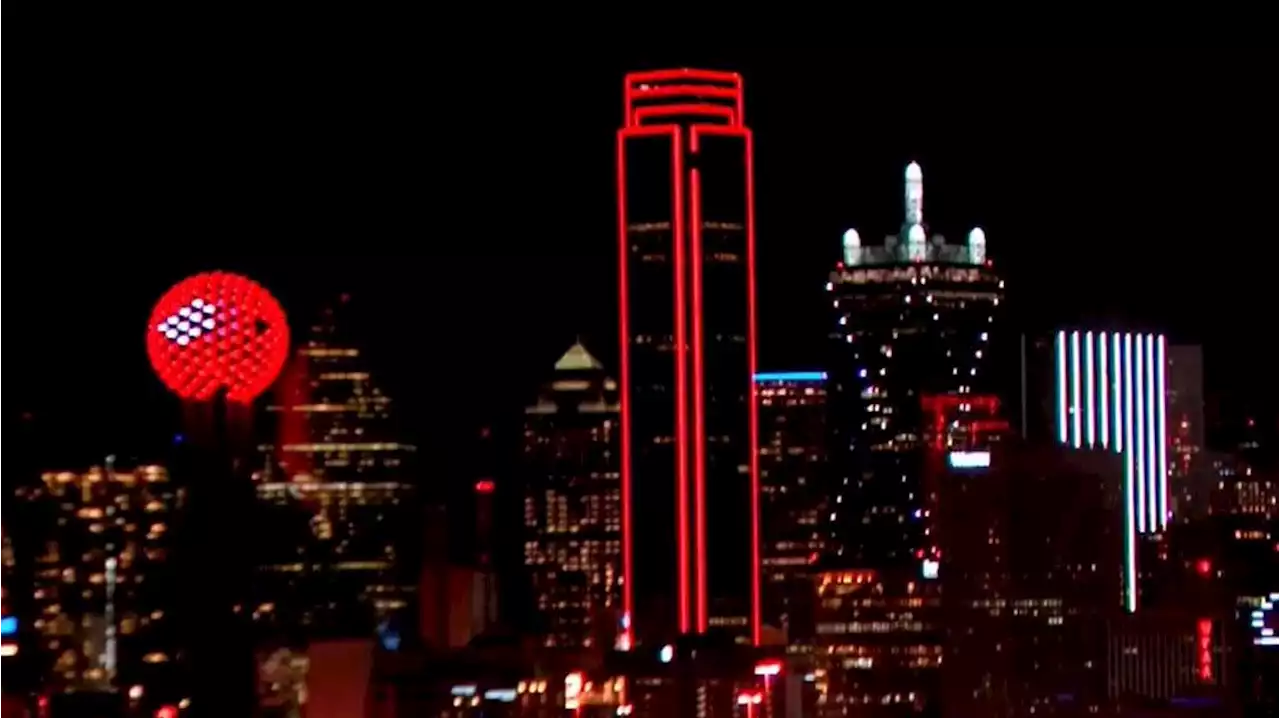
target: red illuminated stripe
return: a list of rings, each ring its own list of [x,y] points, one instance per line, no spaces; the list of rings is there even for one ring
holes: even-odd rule
[[[633,124],[641,124],[648,120],[659,118],[665,119],[678,116],[695,116],[718,117],[725,120],[730,125],[736,124],[734,109],[718,105],[702,104],[673,104],[671,105],[657,105],[638,108],[633,111]]]
[[[622,599],[624,613],[629,616],[634,628],[633,597],[632,494],[631,456],[630,375],[629,357],[630,351],[628,266],[629,260],[629,247],[626,210],[626,140],[633,130],[623,130],[618,133],[616,145],[617,161],[617,173],[619,281],[620,373],[620,472],[621,476],[623,580]]]
[[[691,97],[725,99],[736,99],[741,92],[737,89],[708,85],[690,85],[670,85],[651,87],[642,89],[636,88],[631,96],[633,100],[681,97]]]
[[[706,529],[705,418],[703,338],[703,301],[702,268],[703,258],[700,172],[695,167],[691,171],[692,283],[693,315],[694,433],[695,526],[697,605],[697,628],[699,632],[706,632],[708,620]],[[691,144],[696,144],[698,127],[693,127]]]
[[[683,68],[675,69],[635,72],[630,73],[626,76],[628,92],[637,91],[633,86],[638,83],[646,83],[690,80],[728,83],[740,88],[740,78],[737,73],[694,69]]]
[[[748,284],[748,367],[747,386],[749,429],[749,445],[751,485],[752,597],[752,644],[759,646],[761,638],[761,593],[760,498],[758,406],[754,394],[755,390],[754,377],[758,371],[757,354],[757,291],[755,274],[756,256],[753,136],[749,129],[742,129],[746,147],[747,260]],[[740,88],[741,78],[736,78]]]
[[[675,304],[676,430],[676,443],[678,520],[677,540],[680,552],[678,557],[679,583],[679,621],[681,633],[689,633],[691,624],[690,607],[689,562],[688,417],[688,382],[686,353],[688,349],[685,279],[684,180],[683,136],[678,127],[672,125],[673,199],[673,224]]]

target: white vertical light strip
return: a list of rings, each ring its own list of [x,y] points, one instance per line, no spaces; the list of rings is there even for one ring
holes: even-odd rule
[[[1079,331],[1073,331],[1071,335],[1070,357],[1071,363],[1071,424],[1072,428],[1071,443],[1074,448],[1080,448],[1082,444],[1082,429],[1081,376],[1080,335]]]
[[[1136,566],[1135,545],[1136,541],[1135,508],[1134,451],[1122,452],[1124,464],[1124,534],[1123,538],[1125,555],[1124,586],[1126,609],[1130,612],[1136,611]],[[1134,405],[1133,382],[1128,379],[1133,373],[1132,335],[1125,334],[1123,346],[1123,372],[1117,372],[1125,377],[1123,384],[1124,401],[1123,406],[1123,431],[1126,445],[1132,447],[1134,440],[1134,428],[1133,413]]]
[[[1067,356],[1066,335],[1064,331],[1059,331],[1056,336],[1055,343],[1056,366],[1055,381],[1055,391],[1057,406],[1057,425],[1058,439],[1060,443],[1066,444],[1068,440],[1067,385]]]
[[[1090,449],[1096,445],[1096,416],[1095,357],[1094,335],[1093,331],[1087,331],[1084,336],[1085,389],[1084,393],[1085,421],[1085,442]]]
[[[1137,527],[1140,534],[1147,532],[1146,511],[1147,461],[1147,437],[1146,424],[1147,410],[1143,335],[1128,335],[1134,342],[1134,371],[1131,377],[1135,394],[1134,412],[1131,417],[1134,427],[1135,442],[1130,443],[1130,450],[1135,456],[1135,474]]]
[[[1113,450],[1121,454],[1126,446],[1126,441],[1124,437],[1124,389],[1126,382],[1127,371],[1123,362],[1122,339],[1120,333],[1112,334],[1112,359],[1114,365],[1112,391],[1114,399],[1113,427],[1114,437]]]
[[[1110,380],[1109,365],[1109,355],[1108,333],[1104,332],[1099,334],[1098,371],[1098,388],[1099,392],[1098,401],[1099,436],[1103,450],[1110,447],[1110,431],[1109,420],[1111,408],[1108,398],[1108,384]]]
[[[1155,335],[1148,333],[1145,337],[1145,359],[1146,373],[1145,378],[1147,403],[1145,412],[1147,433],[1146,451],[1147,457],[1147,493],[1148,523],[1152,532],[1158,530],[1161,525],[1159,503],[1159,494],[1163,483],[1159,463],[1159,437],[1157,433],[1158,413],[1157,407],[1163,405],[1163,398],[1158,395],[1159,387],[1157,383],[1155,364]]]
[[[1166,339],[1164,335],[1160,335],[1157,342],[1156,355],[1158,401],[1157,406],[1157,424],[1159,479],[1159,509],[1160,525],[1162,529],[1166,528],[1169,519],[1168,498],[1168,479],[1169,469],[1167,455],[1167,449],[1169,442],[1166,413],[1168,400],[1166,376]]]

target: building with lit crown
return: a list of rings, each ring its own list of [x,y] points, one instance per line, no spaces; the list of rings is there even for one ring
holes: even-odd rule
[[[537,613],[541,618],[545,645],[564,648],[612,647],[621,616],[621,503],[618,467],[618,423],[617,384],[581,343],[575,343],[555,364],[553,378],[543,386],[536,403],[526,408],[522,466],[525,474],[524,513],[524,562],[530,574]]]
[[[833,530],[829,507],[833,499],[828,487],[826,425],[826,374],[822,372],[764,372],[756,374],[756,399],[759,407],[760,435],[761,528],[763,572],[763,619],[766,633],[771,629],[781,631],[780,641],[791,644],[809,643],[813,635],[813,577],[815,568],[828,549]]]
[[[249,614],[267,633],[297,640],[331,637],[373,637],[377,630],[403,631],[398,625],[414,615],[420,524],[410,473],[414,447],[400,441],[392,422],[391,401],[373,380],[362,351],[336,313],[346,310],[346,296],[335,308],[326,310],[313,328],[310,339],[298,347],[278,386],[277,401],[270,408],[277,424],[277,441],[261,447],[266,462],[254,476],[259,522],[265,533],[256,543],[257,571]]]
[[[924,533],[925,525],[910,520],[932,500],[922,482],[930,417],[921,397],[926,395],[963,397],[997,393],[999,378],[993,364],[1004,286],[986,253],[986,235],[980,227],[970,231],[965,244],[947,244],[941,235],[929,236],[923,213],[923,178],[920,166],[913,162],[906,168],[904,194],[905,218],[899,234],[888,236],[881,245],[864,245],[858,232],[850,228],[844,235],[842,257],[826,284],[832,309],[831,350],[827,366],[832,438],[831,454],[839,498],[838,522],[847,529],[840,548],[845,564],[863,569],[905,568],[926,559],[936,560],[937,543]],[[967,426],[970,402],[955,401],[957,428],[962,435]]]
[[[681,634],[723,631],[746,643],[759,643],[761,622],[758,430],[753,390],[756,356],[755,240],[752,135],[745,123],[742,79],[734,73],[693,70],[634,72],[625,78],[624,123],[617,136],[621,366],[621,476],[623,513],[624,645],[636,641],[660,646]]]

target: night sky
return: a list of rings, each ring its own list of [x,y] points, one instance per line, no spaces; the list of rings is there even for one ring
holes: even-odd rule
[[[683,56],[558,64],[530,62],[528,71],[359,71],[284,62],[269,67],[134,60],[75,64],[43,83],[28,107],[30,163],[10,173],[10,299],[6,423],[22,417],[72,452],[145,452],[175,431],[174,403],[149,374],[142,340],[150,304],[187,273],[218,268],[247,272],[273,290],[300,327],[321,301],[348,291],[364,319],[370,353],[414,440],[439,452],[441,473],[466,472],[467,459],[452,447],[487,421],[514,427],[540,380],[577,335],[610,367],[616,366],[614,133],[620,121],[623,71],[692,64],[742,71],[756,140],[762,368],[797,369],[817,366],[827,326],[822,286],[850,225],[870,242],[896,230],[901,220],[901,170],[913,158],[925,169],[925,215],[932,230],[960,242],[971,225],[983,225],[996,266],[1006,273],[1017,322],[1037,326],[1107,316],[1205,346],[1209,389],[1271,413],[1276,400],[1276,281],[1274,48],[1264,52],[952,53],[888,62],[882,53],[810,57],[779,53],[767,62]]]

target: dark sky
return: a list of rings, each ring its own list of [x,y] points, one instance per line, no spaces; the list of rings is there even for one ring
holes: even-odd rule
[[[24,108],[28,154],[10,170],[10,250],[6,413],[27,412],[78,447],[127,452],[170,434],[174,404],[149,375],[142,338],[150,304],[186,273],[219,267],[247,272],[272,289],[297,320],[335,292],[350,291],[367,318],[372,354],[420,442],[443,449],[484,421],[511,421],[562,350],[579,334],[606,363],[615,367],[613,134],[620,121],[622,74],[628,69],[701,64],[745,73],[748,124],[756,131],[762,367],[779,369],[815,366],[827,326],[822,287],[846,226],[876,239],[898,228],[902,167],[914,158],[925,168],[926,215],[933,229],[958,242],[974,223],[986,228],[990,253],[1007,274],[1015,314],[1038,325],[1104,316],[1171,332],[1174,342],[1204,342],[1211,390],[1244,397],[1270,412],[1276,398],[1276,281],[1274,48],[1260,52],[948,52],[907,61],[880,52],[822,57],[772,52],[769,60],[681,56],[554,63],[535,61],[500,74],[458,63],[421,70],[309,64],[303,57],[264,64],[134,57],[69,64],[48,79]]]

